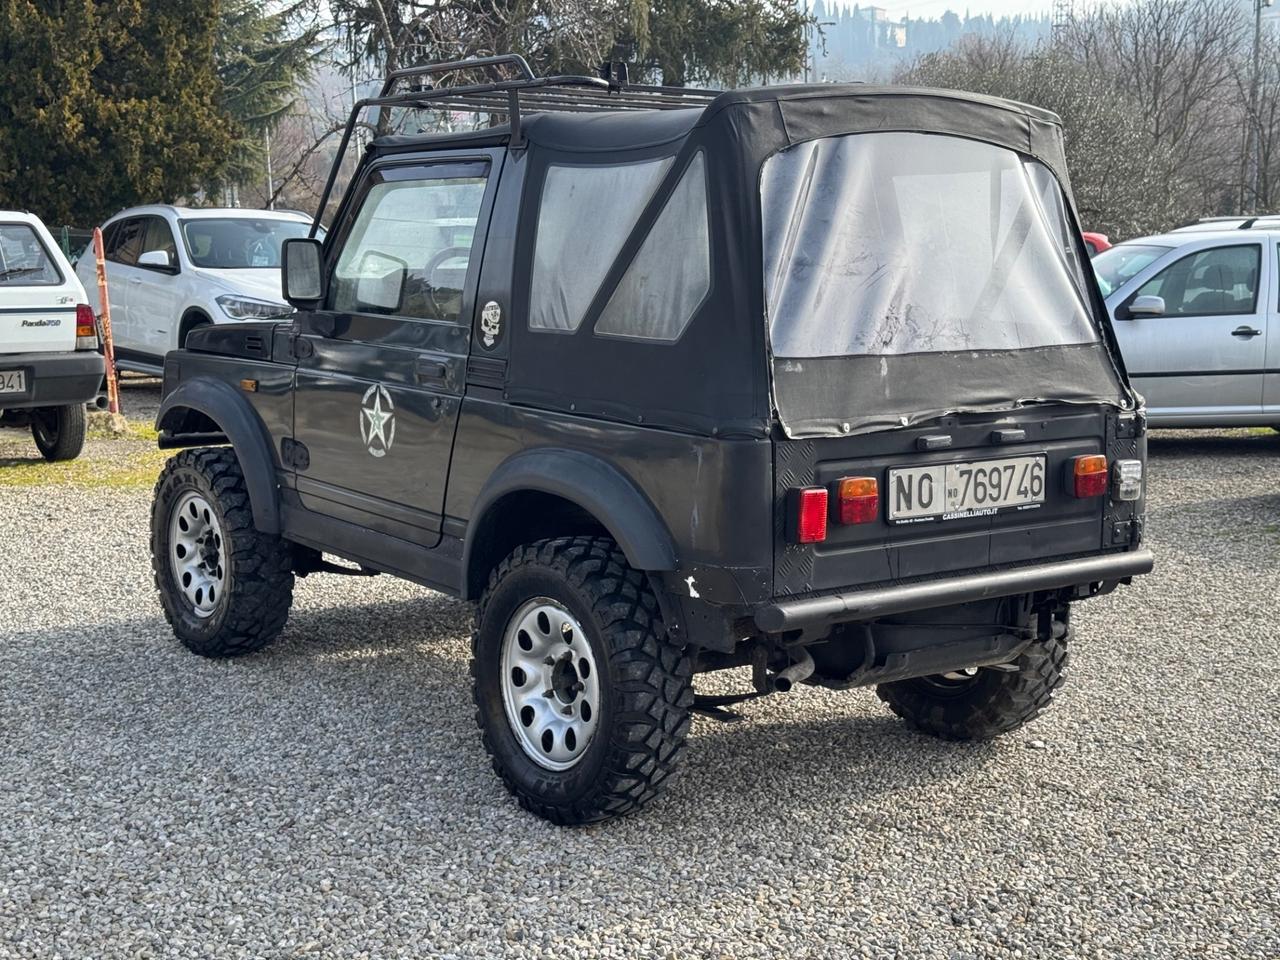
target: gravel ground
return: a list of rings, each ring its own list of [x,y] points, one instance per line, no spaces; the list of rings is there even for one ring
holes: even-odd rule
[[[467,681],[468,607],[401,582],[312,577],[300,584],[295,614],[278,646],[237,663],[204,662],[182,651],[167,632],[148,578],[146,491],[0,487],[0,897],[0,957],[712,957],[1085,958],[1280,957],[1280,688],[1275,621],[1280,609],[1280,437],[1227,432],[1152,439],[1150,533],[1159,571],[1132,588],[1079,606],[1072,678],[1052,710],[1030,728],[989,745],[948,745],[908,732],[867,692],[799,691],[746,705],[742,723],[696,722],[682,775],[662,799],[634,818],[584,830],[557,829],[520,811],[489,770],[473,726]]]

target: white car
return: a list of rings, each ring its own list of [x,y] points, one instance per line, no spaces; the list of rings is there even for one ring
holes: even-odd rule
[[[40,453],[50,461],[74,459],[83,447],[86,428],[85,404],[99,396],[105,370],[93,316],[81,283],[43,223],[30,213],[0,211],[0,426],[30,428]]]
[[[286,238],[308,236],[312,219],[296,212],[236,209],[202,209],[157,205],[127,209],[102,225],[115,356],[118,368],[156,374],[162,372],[165,353],[182,346],[191,330],[201,325],[273,318],[292,312],[282,297],[279,249]],[[94,259],[91,249],[81,257],[76,269],[99,310]]]
[[[1159,427],[1280,426],[1280,251],[1280,218],[1212,219],[1163,234],[1126,241],[1092,258],[1092,265],[1113,321],[1113,328],[1132,382],[1145,397],[1150,424]]]

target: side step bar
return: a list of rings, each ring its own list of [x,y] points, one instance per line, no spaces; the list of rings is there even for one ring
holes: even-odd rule
[[[778,602],[761,607],[754,614],[755,623],[764,633],[778,633],[791,630],[850,621],[861,621],[903,612],[1105,581],[1120,581],[1151,572],[1155,561],[1149,549],[1132,551],[931,581]]]

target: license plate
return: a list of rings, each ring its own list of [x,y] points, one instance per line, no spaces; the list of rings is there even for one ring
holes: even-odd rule
[[[11,393],[26,393],[25,371],[19,370],[0,371],[0,395]]]
[[[895,522],[913,522],[992,515],[1006,509],[1035,509],[1045,501],[1046,456],[1037,455],[1004,459],[944,464],[922,467],[893,469],[889,470],[888,519]]]

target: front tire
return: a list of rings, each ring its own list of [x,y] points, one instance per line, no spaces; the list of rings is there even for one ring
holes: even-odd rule
[[[191,651],[209,658],[224,658],[255,652],[274,640],[283,629],[291,606],[294,581],[291,547],[280,537],[261,533],[253,524],[252,510],[241,467],[230,448],[186,449],[168,461],[156,485],[151,518],[151,553],[155,582],[164,612],[178,639]]]
[[[964,673],[917,678],[881,684],[876,689],[878,697],[896,714],[917,730],[946,740],[959,741],[978,741],[989,740],[1017,729],[1038,717],[1049,704],[1055,692],[1065,680],[1068,657],[1068,637],[1065,631],[1046,642],[1035,642],[1008,666],[1015,669],[979,668],[967,677]]]
[[[41,408],[31,411],[31,428],[34,441],[41,455],[49,462],[73,460],[83,451],[87,429],[86,409],[83,403],[65,406]]]
[[[631,568],[612,539],[582,537],[549,540],[518,548],[495,569],[479,605],[471,668],[478,725],[495,770],[524,808],[556,824],[585,824],[631,813],[654,799],[674,770],[689,730],[693,700],[691,658],[668,637],[654,594],[643,574]]]

